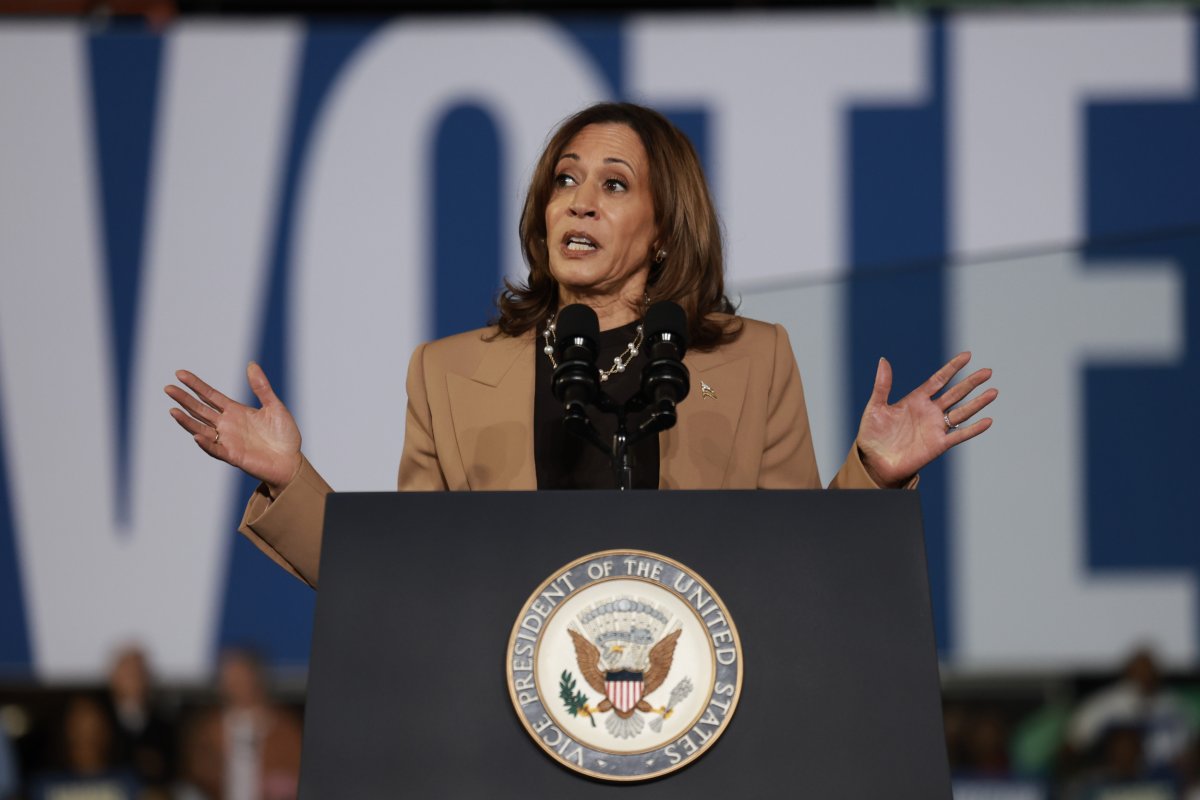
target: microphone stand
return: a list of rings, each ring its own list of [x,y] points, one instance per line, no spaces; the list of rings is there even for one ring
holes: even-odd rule
[[[602,412],[614,414],[618,423],[610,445],[603,441],[582,409],[577,409],[577,413],[568,413],[564,419],[568,431],[588,442],[609,456],[618,488],[623,491],[632,489],[632,469],[635,462],[630,447],[648,436],[670,428],[675,424],[677,417],[674,403],[668,400],[660,401],[649,417],[640,424],[636,430],[630,433],[627,424],[628,415],[646,408],[648,403],[640,394],[636,394],[623,404],[619,404],[601,390],[594,405]]]
[[[565,404],[564,424],[567,430],[608,455],[619,489],[623,491],[632,489],[633,445],[647,437],[675,426],[677,419],[676,404],[687,396],[689,387],[688,373],[682,362],[686,347],[686,316],[678,304],[664,301],[650,306],[643,321],[649,331],[646,344],[650,362],[643,368],[641,389],[621,405],[600,388],[595,364],[599,329],[595,312],[582,305],[566,306],[559,320],[564,338],[559,344],[559,363],[555,368],[553,388],[556,399]],[[616,430],[609,445],[601,439],[584,409],[590,403],[600,411],[616,415]],[[628,414],[649,408],[652,412],[632,433],[627,429]],[[547,342],[546,352],[551,352],[550,341],[554,326],[549,324],[544,334]]]

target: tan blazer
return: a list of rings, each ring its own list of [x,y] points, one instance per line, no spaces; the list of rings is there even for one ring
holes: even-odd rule
[[[786,332],[781,326],[746,319],[737,340],[709,352],[689,351],[684,360],[692,378],[690,394],[678,407],[678,425],[660,435],[660,489],[801,489],[822,487],[815,459],[800,376]],[[407,376],[408,407],[398,486],[400,491],[536,490],[533,432],[535,358],[543,357],[534,331],[520,337],[484,338],[495,329],[481,329],[420,345],[411,359]],[[250,499],[239,529],[274,560],[311,585],[317,586],[324,497],[332,490],[305,458],[297,476],[273,503],[262,486]],[[853,447],[830,488],[876,488]]]

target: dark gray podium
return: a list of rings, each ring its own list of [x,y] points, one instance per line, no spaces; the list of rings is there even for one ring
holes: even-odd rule
[[[328,503],[305,721],[302,798],[589,798],[593,797],[714,798],[918,799],[951,798],[918,495],[914,492],[626,492],[335,494]],[[742,699],[727,731],[705,755],[678,772],[644,783],[611,784],[575,774],[543,753],[519,723],[506,687],[506,648],[517,614],[536,587],[562,566],[588,553],[617,548],[649,550],[681,562],[703,576],[724,600],[740,631],[744,668]]]

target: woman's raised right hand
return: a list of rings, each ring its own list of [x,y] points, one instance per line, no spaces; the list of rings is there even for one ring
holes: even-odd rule
[[[169,411],[177,423],[192,435],[193,440],[208,455],[237,467],[266,484],[272,497],[276,497],[294,478],[301,465],[301,434],[292,415],[276,395],[260,366],[252,361],[247,369],[247,378],[251,389],[261,404],[261,408],[256,409],[234,401],[190,372],[182,370],[176,372],[176,378],[195,395],[174,384],[166,386],[165,393],[180,406]]]

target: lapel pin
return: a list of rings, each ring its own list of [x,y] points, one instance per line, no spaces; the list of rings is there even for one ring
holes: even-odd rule
[[[716,400],[717,396],[714,390],[707,383],[701,380],[702,399],[709,398]]]

